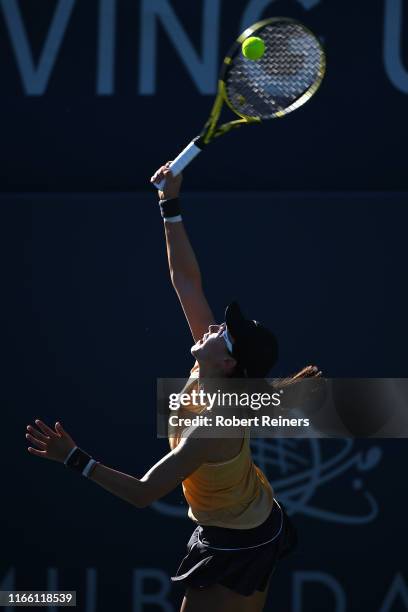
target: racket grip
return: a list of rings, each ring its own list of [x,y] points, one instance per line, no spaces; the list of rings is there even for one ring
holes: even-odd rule
[[[202,151],[201,147],[197,145],[198,138],[196,138],[185,148],[171,164],[169,167],[172,172],[173,176],[176,176],[182,172]],[[153,183],[158,190],[162,190],[165,184],[164,180],[159,183]]]

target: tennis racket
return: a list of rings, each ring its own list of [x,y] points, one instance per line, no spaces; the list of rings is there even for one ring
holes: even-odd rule
[[[193,140],[171,164],[170,168],[174,176],[182,172],[202,151],[213,140],[241,126],[261,123],[266,120],[283,117],[305,104],[317,91],[323,79],[326,65],[325,53],[320,42],[312,32],[298,21],[289,18],[277,17],[261,21],[246,29],[236,41],[224,60],[219,79],[217,96],[209,118],[200,135]],[[265,44],[265,52],[261,59],[255,61],[245,58],[242,53],[242,43],[251,36],[261,37]],[[220,125],[218,123],[225,103],[239,118]],[[159,189],[163,188],[165,181],[154,185]]]

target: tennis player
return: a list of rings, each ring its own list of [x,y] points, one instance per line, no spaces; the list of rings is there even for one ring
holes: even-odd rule
[[[78,447],[59,421],[53,429],[37,418],[34,426],[27,426],[26,438],[37,448],[29,447],[28,451],[33,455],[59,462],[85,476],[116,496],[141,509],[166,495],[181,484],[189,507],[188,516],[197,524],[187,545],[187,551],[171,581],[185,586],[185,594],[179,612],[261,612],[264,608],[269,582],[279,560],[295,548],[297,539],[296,530],[265,476],[252,460],[247,429],[241,438],[216,439],[184,434],[169,438],[171,450],[140,479],[105,466]],[[151,182],[166,181],[164,190],[159,192],[161,214],[164,221],[168,260],[171,278],[190,327],[195,343],[190,350],[196,361],[191,371],[190,388],[206,378],[228,379],[232,377],[265,378],[277,359],[277,343],[273,334],[257,322],[245,318],[236,302],[227,306],[224,324],[216,324],[202,289],[200,269],[183,224],[178,197],[182,180],[181,175],[173,177],[166,163],[152,177]],[[315,366],[308,366],[291,379],[321,375]]]

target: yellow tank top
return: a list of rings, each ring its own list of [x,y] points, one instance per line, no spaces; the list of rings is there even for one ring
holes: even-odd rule
[[[256,527],[264,522],[272,510],[274,493],[271,486],[261,469],[254,464],[251,453],[250,444],[249,427],[244,432],[244,436],[240,452],[230,460],[218,463],[204,463],[192,474],[182,482],[183,492],[189,507],[188,516],[198,524],[240,529],[248,529]],[[191,371],[191,378],[196,379],[187,385],[189,390],[198,385],[199,368],[197,362]],[[169,439],[171,448],[176,448],[181,436]]]

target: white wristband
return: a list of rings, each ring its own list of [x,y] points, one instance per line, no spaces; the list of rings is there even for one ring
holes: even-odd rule
[[[88,477],[89,474],[93,467],[97,462],[95,459],[91,459],[88,463],[86,467],[84,469],[82,473],[83,476]]]
[[[74,447],[73,447],[69,453],[64,461],[65,466],[66,465],[69,459],[78,447],[76,446]]]
[[[181,222],[182,220],[182,216],[180,215],[178,215],[174,217],[169,217],[164,219],[164,222],[167,223],[174,223]]]

